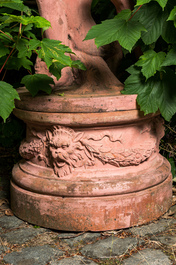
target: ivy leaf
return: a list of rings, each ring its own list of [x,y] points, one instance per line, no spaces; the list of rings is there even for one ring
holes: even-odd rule
[[[166,57],[163,63],[162,62],[162,66],[167,66],[176,65],[176,47],[175,47],[168,52]]]
[[[9,54],[9,49],[6,47],[1,43],[0,44],[0,58],[6,55],[7,54]]]
[[[156,1],[157,1],[160,6],[164,9],[164,8],[166,5],[168,1],[169,0],[155,0]],[[137,0],[137,2],[136,6],[145,4],[150,2],[154,0],[152,0]]]
[[[163,32],[163,28],[166,22],[168,15],[167,11],[162,11],[162,7],[161,9],[156,2],[152,2],[147,5],[146,5],[139,9],[137,13],[135,14],[134,19],[138,20],[143,24],[146,29],[146,31],[144,32],[142,32],[141,37],[144,43],[147,45],[151,44],[157,41],[157,40]]]
[[[156,74],[156,71],[159,71],[161,68],[161,66],[165,58],[166,54],[163,52],[156,53],[156,52],[152,50],[147,50],[149,51],[144,52],[144,54],[140,57],[138,62],[134,65],[139,66],[143,67],[142,68],[141,71],[143,74],[147,79]]]
[[[145,115],[151,113],[155,113],[159,109],[161,113],[165,120],[169,121],[176,112],[176,92],[175,87],[176,79],[176,75],[173,70],[169,68],[165,68],[163,72],[158,72],[155,76],[150,78],[146,81],[141,72],[139,68],[133,66],[128,70],[132,75],[128,77],[125,82],[125,90],[121,92],[124,94],[138,94],[137,101],[140,106],[141,111],[143,111]]]
[[[13,87],[13,86],[3,81],[0,81],[0,115],[3,119],[5,123],[6,120],[9,116],[12,111],[15,107],[14,100],[16,99],[20,100],[19,96],[17,92]]]
[[[52,89],[50,85],[50,84],[54,84],[54,82],[52,78],[44,74],[35,74],[33,75],[27,75],[22,78],[21,83],[24,84],[31,94],[33,96],[35,96],[39,91],[43,91],[49,94],[51,93]]]
[[[131,52],[132,49],[136,42],[140,39],[141,35],[141,32],[145,30],[144,26],[139,22],[132,19],[130,19],[131,15],[131,11],[127,9],[126,10],[122,10],[119,14],[112,19],[103,21],[101,24],[93,26],[89,31],[87,35],[86,36],[85,40],[94,39],[95,37],[95,43],[97,47],[99,47],[110,43],[116,41],[118,41],[122,47]]]
[[[70,53],[72,53],[70,48],[62,44],[61,43],[60,41],[44,38],[41,42],[41,48],[38,52],[39,57],[43,60],[44,60],[48,68],[50,67],[54,60],[59,63],[66,66],[70,66],[71,67],[72,62],[70,57],[66,55],[65,56],[65,52]]]
[[[176,28],[176,6],[175,6],[170,13],[170,14],[167,20],[169,21],[172,20],[174,21],[174,25]]]

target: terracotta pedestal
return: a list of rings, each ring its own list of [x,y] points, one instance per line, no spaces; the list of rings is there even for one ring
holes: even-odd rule
[[[117,43],[97,49],[93,40],[83,41],[88,31],[95,23],[92,18],[90,10],[92,0],[37,0],[40,14],[51,21],[52,28],[46,32],[46,37],[60,40],[73,50],[72,59],[80,59],[85,65],[87,70],[83,71],[67,68],[63,69],[61,79],[57,81],[51,96],[43,95],[32,98],[28,92],[22,90],[20,94],[21,100],[16,103],[15,115],[27,123],[27,132],[26,139],[21,143],[20,152],[23,160],[14,167],[11,185],[11,206],[14,213],[20,218],[34,224],[54,229],[72,231],[96,231],[118,229],[142,224],[154,220],[166,212],[171,204],[172,192],[172,184],[170,166],[166,159],[159,155],[159,142],[164,133],[159,114],[144,116],[136,106],[136,95],[126,96],[121,95],[120,90],[124,87],[115,75],[122,56],[121,46]],[[113,0],[117,10],[130,7],[132,0]],[[38,73],[49,73],[41,61],[37,60],[36,69]],[[63,97],[58,95],[64,93]]]
[[[20,218],[34,224],[54,229],[72,231],[98,231],[124,228],[145,223],[157,218],[167,211],[171,204],[171,197],[172,183],[169,162],[158,153],[159,141],[163,134],[162,122],[158,115],[143,116],[136,108],[136,96],[124,96],[120,95],[111,97],[100,96],[94,97],[60,97],[55,95],[32,98],[26,93],[21,94],[22,101],[18,103],[14,113],[18,117],[27,123],[27,139],[21,144],[20,153],[25,160],[14,166],[11,187],[11,203],[13,212]],[[45,112],[41,110],[45,105]],[[65,107],[67,106],[68,114]]]

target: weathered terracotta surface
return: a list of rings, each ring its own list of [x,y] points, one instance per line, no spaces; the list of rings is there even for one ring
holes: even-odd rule
[[[120,46],[117,42],[102,48],[97,49],[93,40],[83,41],[85,38],[88,31],[95,23],[91,15],[91,6],[92,0],[76,0],[72,1],[68,0],[52,0],[48,1],[38,0],[37,1],[41,15],[50,21],[52,28],[48,29],[46,33],[46,37],[62,41],[66,45],[70,47],[75,54],[70,57],[81,60],[87,66],[87,71],[81,71],[77,69],[65,68],[62,71],[62,76],[60,80],[56,81],[57,87],[70,86],[77,86],[79,93],[83,94],[91,92],[96,92],[100,91],[107,94],[116,93],[121,90],[123,86],[113,73],[117,68],[122,57],[122,51]],[[46,69],[45,64],[38,60],[36,67],[36,71],[39,73],[49,72]],[[128,2],[126,1],[117,1],[120,2]]]
[[[165,181],[155,186],[138,192],[126,194],[118,195],[94,197],[64,197],[45,195],[28,191],[23,189],[12,182],[11,189],[12,198],[11,203],[15,214],[24,220],[42,226],[60,230],[73,231],[98,231],[119,229],[143,224],[154,220],[166,212],[171,203],[171,191],[172,187],[171,180],[171,174]]]
[[[27,137],[20,145],[20,154],[24,159],[14,167],[12,181],[12,209],[17,216],[32,223],[60,230],[77,231],[84,231],[88,230],[97,231],[123,228],[148,222],[160,216],[170,207],[172,194],[170,168],[169,162],[158,153],[159,141],[164,132],[161,120],[158,115],[141,117],[138,115],[134,120],[133,113],[138,110],[110,112],[120,119],[112,124],[111,117],[107,116],[107,120],[100,126],[90,124],[87,128],[87,121],[80,118],[81,123],[77,124],[75,120],[83,113],[73,113],[73,117],[66,126],[61,124],[66,122],[61,113],[59,120],[55,115],[55,126],[48,123],[49,118],[53,121],[53,113],[47,113],[47,116],[33,111],[27,116],[30,112],[16,109],[15,113],[27,122]],[[90,116],[100,114],[102,121],[105,113],[84,113]],[[35,124],[35,115],[40,117]],[[109,119],[109,126],[105,125]]]
[[[26,139],[22,142],[19,150],[23,160],[13,167],[11,187],[11,203],[12,209],[17,216],[29,222],[45,227],[70,231],[98,231],[124,228],[145,223],[154,220],[167,211],[171,204],[172,192],[172,181],[169,162],[159,154],[159,142],[164,134],[163,122],[158,113],[144,116],[138,109],[136,102],[136,95],[120,95],[122,85],[113,73],[115,65],[110,63],[112,58],[121,59],[121,49],[117,43],[112,55],[108,52],[112,47],[105,47],[98,50],[92,41],[82,42],[88,30],[94,22],[90,14],[91,0],[53,0],[49,1],[37,0],[42,15],[51,21],[52,29],[47,31],[47,37],[61,40],[72,48],[78,58],[82,60],[87,66],[87,72],[81,72],[77,70],[65,69],[51,96],[41,95],[33,98],[22,88],[20,92],[21,101],[16,102],[15,115],[26,122],[27,126]],[[113,0],[117,10],[130,6],[131,1]],[[38,72],[46,72],[45,66],[38,60],[36,67]],[[59,96],[59,92],[64,92],[64,96]]]

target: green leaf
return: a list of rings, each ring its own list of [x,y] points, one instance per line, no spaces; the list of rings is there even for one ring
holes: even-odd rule
[[[162,62],[162,66],[167,66],[176,65],[176,47],[175,47],[168,52],[166,57],[163,63]]]
[[[41,43],[39,40],[35,39],[30,39],[29,42],[29,50],[37,50],[38,46],[39,48]]]
[[[154,0],[152,0],[137,0],[137,2],[136,6],[146,4],[152,1]],[[157,1],[159,5],[163,8],[165,7],[168,1],[169,0],[155,0],[156,1]]]
[[[23,58],[24,56],[30,58],[32,54],[32,53],[29,49],[29,41],[26,39],[20,39],[22,38],[18,39],[16,44],[16,48],[18,51],[18,58]]]
[[[173,157],[169,157],[167,158],[171,166],[171,172],[174,179],[175,177],[175,182],[176,180],[175,176],[176,178],[176,170],[175,161]]]
[[[53,74],[57,79],[58,81],[60,79],[61,75],[61,71],[65,66],[57,62],[53,62],[49,68],[49,72]]]
[[[1,41],[9,43],[12,42],[13,38],[13,36],[9,33],[5,31],[4,33],[0,33],[0,39]]]
[[[33,96],[35,96],[39,91],[43,91],[47,93],[48,94],[50,94],[52,90],[50,84],[54,84],[54,82],[52,78],[44,74],[36,74],[32,75],[28,75],[23,77],[21,81],[22,84],[24,84],[31,94]]]
[[[6,55],[7,54],[9,54],[9,49],[6,47],[0,42],[0,58]]]
[[[141,8],[139,10],[134,16],[134,19],[138,20],[143,24],[146,29],[146,31],[144,32],[142,32],[141,37],[144,43],[147,45],[151,44],[157,41],[157,40],[163,32],[163,28],[168,16],[168,13],[165,11],[163,12],[161,7],[155,2],[152,2],[147,5],[145,5]]]
[[[70,57],[66,55],[65,56],[65,52],[70,53],[72,53],[70,48],[62,44],[61,43],[60,41],[44,38],[41,42],[41,48],[38,52],[39,57],[43,60],[44,60],[48,68],[50,67],[54,59],[54,61],[66,66],[70,66],[71,68],[72,62],[72,61]]]
[[[168,22],[164,24],[162,32],[162,37],[168,44],[173,43],[173,44],[176,43],[176,29],[173,22],[172,21],[168,21]]]
[[[138,94],[137,99],[138,104],[140,105],[140,109],[144,112],[145,115],[151,113],[155,113],[159,109],[161,113],[165,120],[169,121],[176,112],[176,92],[175,87],[176,79],[176,75],[172,69],[166,67],[164,72],[158,72],[155,76],[150,78],[146,81],[141,72],[139,68],[132,66],[128,71],[132,74],[125,80],[125,88],[122,94]]]
[[[176,6],[175,6],[170,13],[170,14],[167,20],[169,21],[172,20],[174,21],[174,25],[176,28]]]
[[[18,94],[16,90],[9,84],[3,81],[0,81],[0,115],[3,119],[5,123],[6,120],[9,116],[12,111],[15,107],[14,100],[17,99],[19,100],[20,99]]]
[[[86,70],[86,67],[85,66],[81,61],[77,60],[76,61],[72,61],[71,66],[75,68],[81,69],[82,70]]]
[[[27,13],[29,16],[31,13],[31,12],[30,8],[24,5],[23,2],[24,1],[18,0],[7,0],[5,1],[1,0],[0,3],[0,7],[8,7],[8,8]]]
[[[9,70],[14,70],[12,69],[18,70],[22,67],[24,67],[24,68],[29,70],[30,71],[31,71],[31,67],[33,64],[30,60],[25,57],[19,58],[14,57],[10,57],[7,63],[5,68]]]
[[[100,25],[96,25],[91,28],[86,37],[85,40],[94,39],[95,37],[95,43],[97,47],[99,47],[110,43],[116,41],[118,41],[122,47],[126,49],[131,52],[131,51],[133,47],[140,38],[141,36],[141,32],[145,30],[144,26],[139,22],[136,21],[132,19],[130,19],[131,15],[131,11],[127,9],[128,10],[123,10],[116,16],[112,19],[103,21]]]
[[[138,62],[134,65],[139,66],[143,67],[142,68],[141,71],[143,74],[147,79],[156,74],[156,71],[159,71],[161,68],[161,66],[165,58],[166,54],[163,52],[156,53],[156,52],[152,50],[147,50],[149,51],[144,52],[144,54],[140,57]]]
[[[3,23],[21,23],[23,25],[27,25],[32,24],[36,25],[34,26],[38,28],[43,28],[47,29],[52,26],[51,25],[50,22],[45,19],[45,18],[38,16],[32,16],[28,17],[23,15],[24,16],[19,16],[11,14],[3,13],[4,16],[8,16],[7,17],[4,21]]]

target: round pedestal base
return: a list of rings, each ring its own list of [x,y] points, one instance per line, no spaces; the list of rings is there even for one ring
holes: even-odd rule
[[[107,196],[91,197],[67,197],[55,196],[33,193],[35,192],[28,191],[18,186],[12,181],[11,184],[11,206],[15,215],[24,220],[34,224],[53,229],[69,231],[96,231],[111,230],[125,228],[146,223],[156,219],[166,212],[171,205],[172,193],[172,179],[170,174],[163,182],[150,188],[133,193]]]

